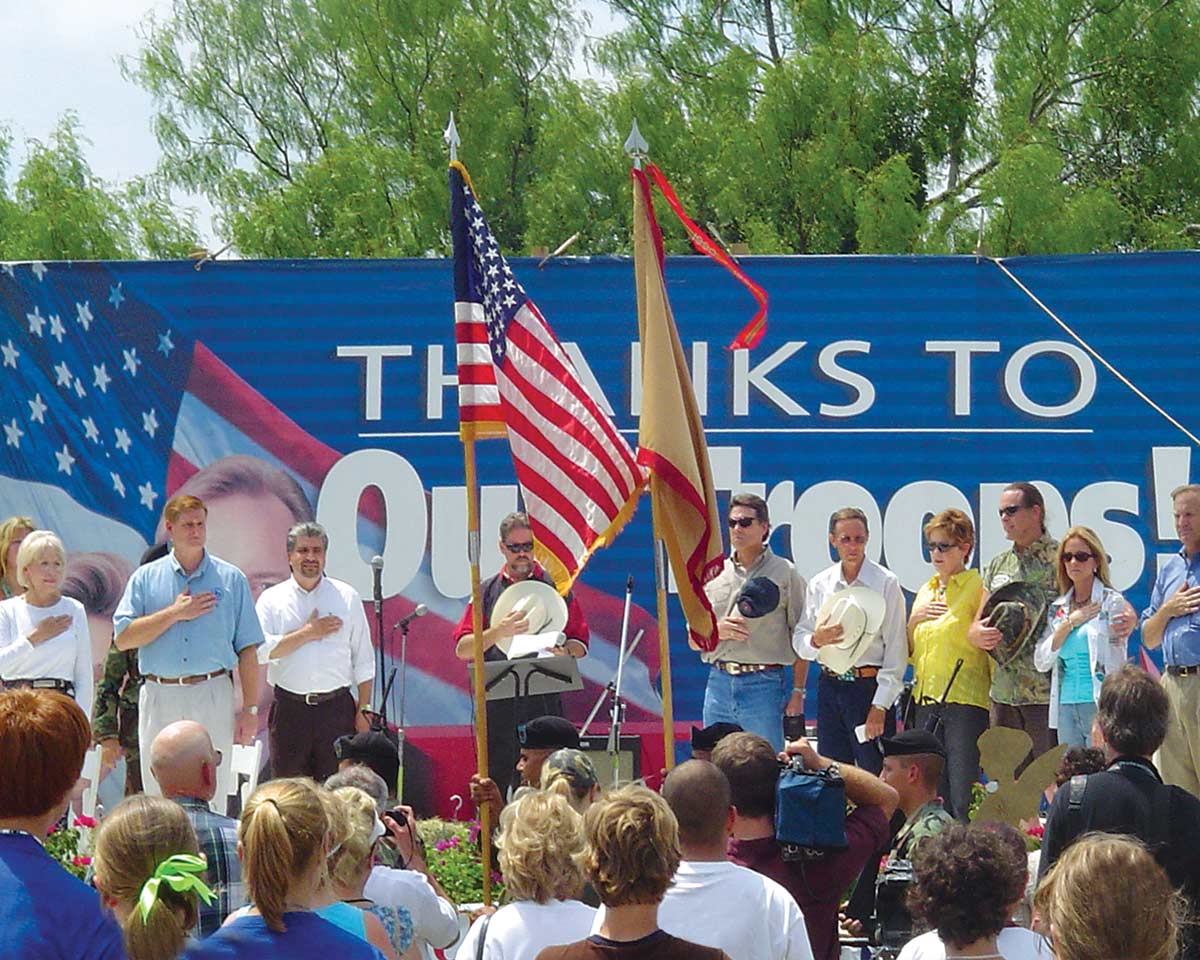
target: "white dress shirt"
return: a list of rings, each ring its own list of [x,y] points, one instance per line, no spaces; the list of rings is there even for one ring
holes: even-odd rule
[[[73,682],[75,690],[75,700],[90,719],[93,700],[93,669],[91,645],[85,608],[76,600],[63,596],[51,607],[30,606],[22,595],[0,602],[0,674],[5,680],[55,678]],[[64,615],[71,616],[72,622],[63,633],[36,646],[29,642],[28,637],[43,619]]]
[[[902,693],[904,673],[908,662],[905,603],[898,579],[895,574],[868,558],[864,558],[858,577],[851,583],[845,582],[840,561],[814,576],[809,585],[803,618],[793,634],[793,645],[797,655],[807,660],[816,660],[818,652],[812,641],[819,611],[827,599],[839,591],[851,586],[864,586],[882,595],[885,600],[885,615],[880,631],[858,660],[860,666],[878,666],[877,687],[872,705],[887,711]]]
[[[324,575],[311,592],[302,588],[293,577],[264,591],[258,598],[256,610],[265,638],[259,649],[259,661],[267,664],[268,682],[296,694],[323,693],[372,680],[375,675],[374,655],[368,623],[360,596],[350,585]],[[286,635],[304,626],[315,611],[319,617],[333,615],[342,619],[342,628],[320,639],[309,641],[282,658],[272,659],[271,654]]]

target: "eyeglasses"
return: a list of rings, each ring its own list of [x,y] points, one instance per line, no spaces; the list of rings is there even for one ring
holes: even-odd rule
[[[855,536],[843,535],[845,536],[838,537],[836,541],[839,545],[845,546],[854,545],[863,545],[867,543],[867,537],[863,536]]]
[[[730,517],[728,520],[728,525],[730,529],[737,527],[748,528],[755,523],[759,519],[756,517]]]
[[[1019,511],[1026,508],[1027,505],[1012,505],[999,508],[998,513],[1001,518],[1014,516]]]
[[[518,543],[505,542],[504,547],[510,552],[516,554],[527,553],[531,553],[534,548],[533,541]]]
[[[957,548],[961,548],[962,544],[941,542],[930,542],[926,544],[926,549],[931,553],[935,552],[941,554]]]
[[[1095,555],[1089,552],[1063,552],[1063,558],[1064,562],[1077,561],[1075,562],[1084,563],[1094,559]]]

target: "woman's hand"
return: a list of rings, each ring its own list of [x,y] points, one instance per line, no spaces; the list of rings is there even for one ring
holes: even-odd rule
[[[27,637],[28,642],[35,647],[62,634],[70,627],[73,618],[69,615],[60,615],[44,618]]]

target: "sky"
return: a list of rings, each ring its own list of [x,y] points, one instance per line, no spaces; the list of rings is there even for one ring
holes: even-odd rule
[[[120,58],[135,55],[140,47],[138,28],[153,13],[163,17],[170,11],[170,0],[55,0],[46,3],[0,0],[0,19],[5,29],[0,32],[0,123],[13,134],[12,168],[19,168],[25,158],[27,139],[46,140],[66,111],[74,110],[81,122],[81,132],[88,142],[85,154],[95,174],[107,182],[121,182],[152,171],[161,155],[152,130],[153,102],[148,93],[121,75]],[[215,234],[211,207],[203,197],[176,193],[176,202],[195,209],[202,239],[211,250],[224,244]],[[591,35],[611,30],[614,21],[602,0],[583,0],[581,5],[592,17]]]

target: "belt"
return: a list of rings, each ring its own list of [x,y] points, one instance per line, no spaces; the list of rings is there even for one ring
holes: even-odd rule
[[[1169,665],[1165,668],[1169,674],[1173,676],[1187,676],[1200,674],[1200,664],[1184,666]]]
[[[865,666],[855,667],[849,670],[844,674],[837,674],[822,666],[821,670],[824,675],[832,679],[848,682],[846,679],[849,675],[852,679],[864,679],[875,678],[880,671],[881,667],[872,665],[873,666]]]
[[[350,693],[350,688],[346,686],[327,692],[300,694],[275,685],[276,694],[288,699],[301,702],[309,706],[317,705]]]
[[[711,665],[717,669],[732,676],[746,675],[768,671],[782,669],[783,665],[777,664],[745,663],[726,661],[716,661]]]
[[[148,673],[143,675],[145,680],[165,685],[193,685],[222,676],[229,676],[232,672],[224,668],[203,674],[175,677],[163,677]]]
[[[59,678],[16,678],[2,681],[5,689],[47,689],[61,692],[74,698],[75,689],[74,682]]]

